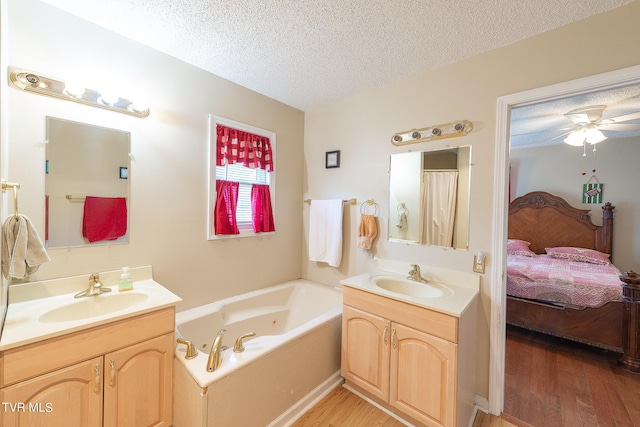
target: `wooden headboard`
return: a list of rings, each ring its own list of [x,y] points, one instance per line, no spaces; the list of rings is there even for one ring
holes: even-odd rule
[[[546,192],[536,191],[514,199],[509,206],[508,231],[508,238],[524,240],[530,242],[530,249],[537,254],[545,254],[545,247],[553,247],[568,246],[592,249],[612,255],[613,213],[614,207],[608,202],[602,207],[603,213],[602,226],[593,225],[588,210],[577,209],[571,206],[563,199]]]

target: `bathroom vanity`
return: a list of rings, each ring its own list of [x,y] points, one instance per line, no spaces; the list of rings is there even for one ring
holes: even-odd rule
[[[390,291],[375,285],[380,276],[366,274],[344,280],[342,347],[342,373],[347,386],[364,395],[413,424],[431,426],[466,426],[472,414],[475,403],[474,372],[476,349],[476,325],[478,321],[479,276],[467,275],[463,286],[433,282],[421,283],[406,283],[407,287]],[[437,292],[426,297],[414,296],[421,292],[420,286],[430,287],[430,283],[437,288],[445,289],[451,292]],[[407,282],[406,276],[385,274],[384,281]]]
[[[174,344],[175,305],[181,300],[150,278],[135,282],[133,291],[118,294],[116,286],[107,294],[75,299],[73,293],[46,297],[21,300],[22,296],[17,296],[18,301],[10,305],[0,348],[0,399],[5,407],[0,413],[0,424],[7,427],[23,425],[72,426],[130,426],[145,425],[170,426],[172,422],[172,364]],[[52,289],[51,283],[35,284],[35,296],[46,294]],[[139,297],[123,297],[126,295],[143,295]],[[93,310],[83,311],[89,304]]]

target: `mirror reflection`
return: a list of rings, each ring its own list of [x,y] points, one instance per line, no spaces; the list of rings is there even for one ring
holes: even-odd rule
[[[46,189],[46,222],[45,239],[48,247],[67,247],[127,243],[128,239],[129,171],[130,132],[69,121],[47,116]]]
[[[438,150],[392,154],[390,164],[389,240],[459,249],[468,249],[469,207],[471,146],[465,146]]]

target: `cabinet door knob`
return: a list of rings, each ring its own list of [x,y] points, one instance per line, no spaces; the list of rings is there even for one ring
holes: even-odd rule
[[[385,325],[383,332],[383,341],[386,346],[388,343],[387,333],[388,331],[388,327]]]
[[[116,372],[115,367],[115,362],[113,358],[111,358],[109,364],[110,362],[111,369],[109,385],[112,386],[114,385]]]
[[[99,394],[100,388],[100,368],[99,364],[95,364],[94,369],[95,373],[94,384],[94,390],[93,388],[94,393]]]
[[[396,346],[396,331],[394,328],[392,331],[392,335],[391,339],[392,341],[392,345],[395,350]]]

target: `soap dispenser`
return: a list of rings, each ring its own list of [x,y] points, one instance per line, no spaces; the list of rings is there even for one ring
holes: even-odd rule
[[[130,274],[129,273],[129,267],[123,267],[119,282],[118,283],[118,287],[120,292],[130,290],[134,289],[133,288],[133,279],[132,279]]]

